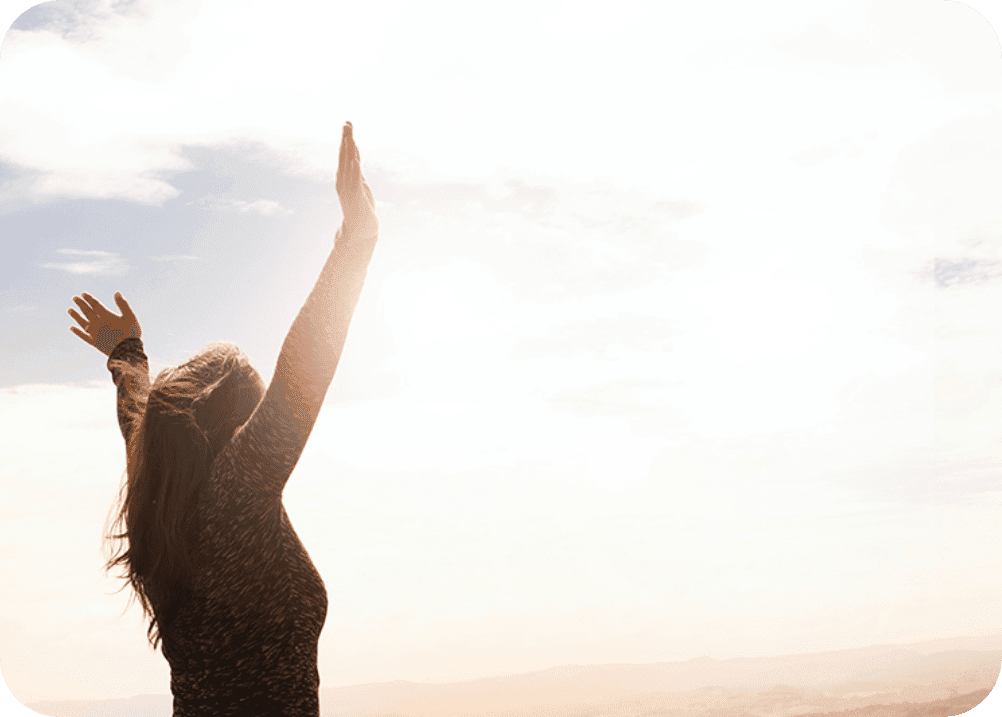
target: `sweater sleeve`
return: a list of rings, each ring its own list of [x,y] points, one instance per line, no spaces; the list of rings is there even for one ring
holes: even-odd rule
[[[342,225],[337,231],[334,246],[315,285],[288,332],[279,355],[273,379],[264,397],[251,417],[236,434],[224,450],[236,470],[254,489],[279,498],[306,444],[338,365],[352,315],[360,295],[377,239],[377,232],[360,234],[350,232]]]
[[[126,338],[118,343],[109,356],[107,364],[117,388],[117,415],[120,428],[127,447],[128,464],[131,472],[135,444],[146,407],[151,384],[150,383],[148,359],[143,350],[142,340],[135,338]]]

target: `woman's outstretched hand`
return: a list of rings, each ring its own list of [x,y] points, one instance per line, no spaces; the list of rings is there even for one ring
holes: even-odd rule
[[[82,292],[81,296],[74,296],[73,300],[81,310],[82,315],[72,308],[68,310],[69,315],[74,318],[81,328],[71,325],[70,330],[80,338],[106,355],[110,354],[120,341],[126,338],[141,338],[141,329],[134,312],[121,294],[116,292],[115,301],[122,313],[121,317],[115,314],[88,293]]]
[[[361,173],[359,152],[353,137],[353,129],[350,122],[346,122],[343,129],[336,183],[336,189],[344,218],[345,229],[350,233],[377,234],[379,223],[375,211],[375,204],[372,192]]]

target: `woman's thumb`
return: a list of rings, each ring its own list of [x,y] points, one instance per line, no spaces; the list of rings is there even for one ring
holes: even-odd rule
[[[131,308],[120,292],[116,292],[114,296],[117,305],[124,315],[132,315],[132,311]]]

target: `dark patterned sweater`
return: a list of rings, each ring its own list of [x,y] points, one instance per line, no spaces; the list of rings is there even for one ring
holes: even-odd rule
[[[175,717],[194,715],[319,715],[318,641],[328,609],[325,586],[292,526],[282,503],[282,491],[307,441],[337,366],[348,328],[376,242],[376,236],[352,236],[341,228],[318,281],[294,322],[283,345],[273,379],[257,409],[217,456],[199,502],[198,573],[182,597],[179,615],[161,636],[162,651],[170,666]],[[122,340],[111,353],[107,364],[117,386],[118,418],[126,442],[130,471],[150,385],[148,362],[139,338]]]

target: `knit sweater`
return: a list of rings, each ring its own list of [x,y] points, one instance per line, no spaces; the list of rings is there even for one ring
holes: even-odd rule
[[[286,337],[272,382],[254,413],[215,457],[207,483],[201,491],[198,506],[200,527],[196,552],[197,573],[181,597],[179,614],[161,635],[162,652],[170,665],[175,717],[194,715],[319,715],[318,643],[328,607],[325,585],[293,528],[282,502],[282,492],[308,438],[334,374],[377,236],[353,236],[341,227],[323,271]],[[118,418],[132,467],[150,384],[148,363],[140,338],[123,339],[109,355],[108,367],[117,386]]]

